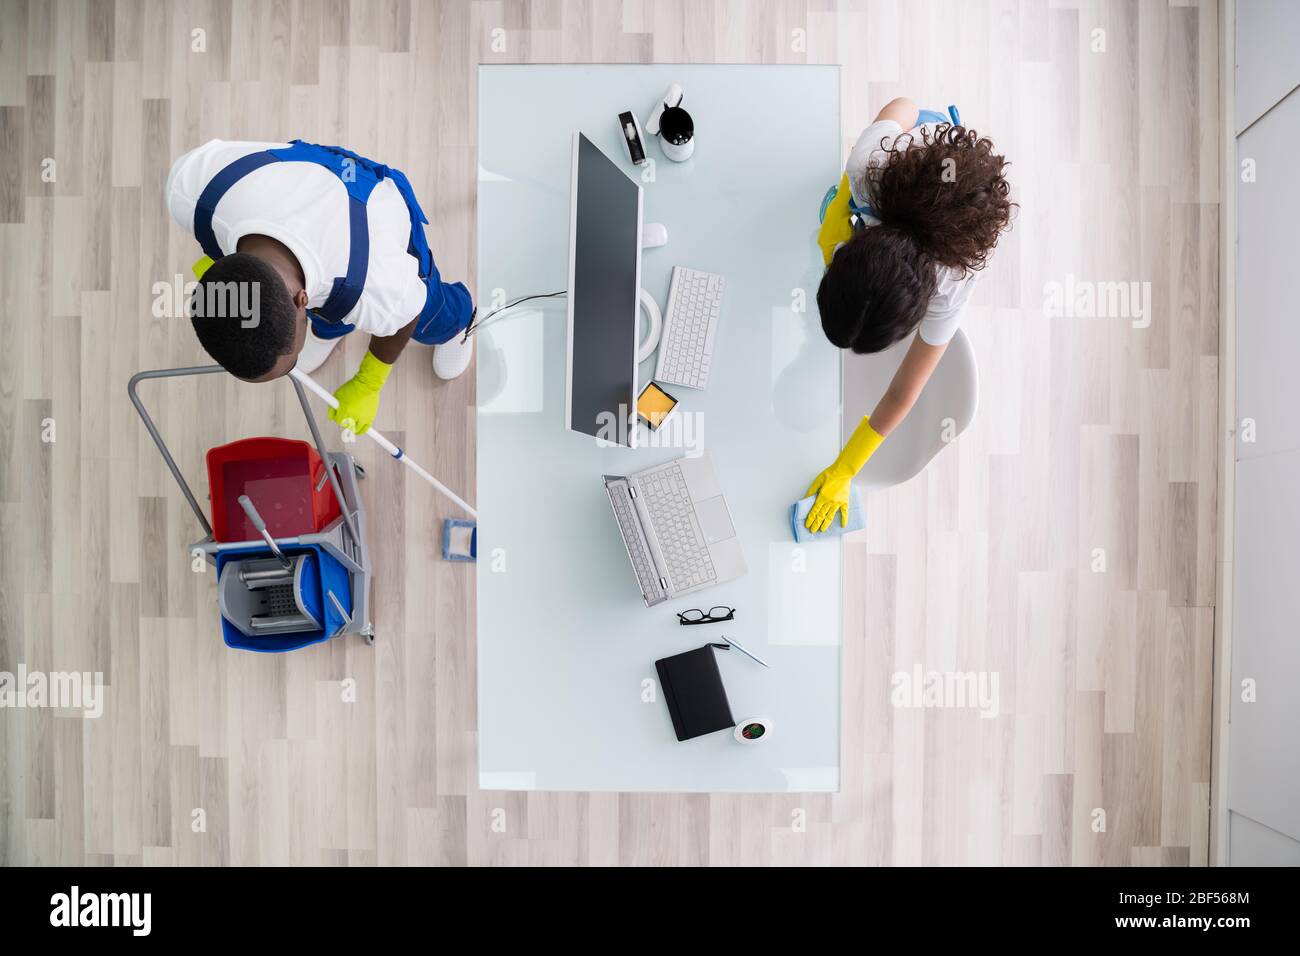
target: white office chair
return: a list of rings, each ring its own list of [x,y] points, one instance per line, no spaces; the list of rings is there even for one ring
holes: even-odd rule
[[[973,348],[964,333],[958,329],[933,374],[911,411],[867,463],[854,481],[864,490],[885,488],[905,482],[920,473],[938,453],[966,429],[974,418],[978,401],[978,372]],[[864,415],[869,414],[884,393],[911,343],[910,336],[882,352],[862,356],[849,351],[843,352],[843,441],[847,440]]]

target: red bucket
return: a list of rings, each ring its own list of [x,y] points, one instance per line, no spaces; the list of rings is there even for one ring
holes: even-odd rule
[[[241,440],[210,449],[206,454],[214,540],[218,542],[260,540],[260,534],[252,525],[237,500],[242,495],[248,495],[265,522],[271,535],[276,538],[291,537],[321,531],[339,516],[340,510],[326,473],[326,466],[314,447],[306,441],[262,437]]]

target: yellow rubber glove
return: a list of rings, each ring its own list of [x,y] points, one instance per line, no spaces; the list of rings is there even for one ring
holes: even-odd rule
[[[824,264],[829,267],[836,247],[841,243],[849,241],[853,235],[850,206],[851,192],[847,173],[845,173],[837,189],[836,195],[826,210],[818,236],[818,244],[823,252]]]
[[[355,434],[361,435],[368,431],[377,414],[381,390],[392,370],[392,366],[383,362],[367,351],[356,374],[333,394],[339,403],[338,408],[329,410],[329,418],[344,428],[351,428]]]
[[[829,529],[838,511],[842,527],[846,526],[849,506],[851,481],[885,439],[870,425],[869,416],[865,416],[833,464],[815,478],[804,497],[817,493],[818,497],[808,515],[804,526],[810,531],[821,532]]]

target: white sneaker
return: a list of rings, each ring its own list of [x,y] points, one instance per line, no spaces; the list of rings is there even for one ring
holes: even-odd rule
[[[298,356],[295,368],[305,374],[310,374],[319,368],[328,358],[342,337],[323,339],[316,336],[309,325],[303,347]]]
[[[468,367],[472,359],[474,338],[471,334],[467,339],[462,332],[458,332],[452,340],[434,347],[432,361],[434,373],[443,380],[453,380],[462,374]]]

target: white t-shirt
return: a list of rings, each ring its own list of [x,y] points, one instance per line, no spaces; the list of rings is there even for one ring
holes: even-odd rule
[[[957,270],[941,265],[936,270],[936,290],[920,323],[918,331],[923,341],[934,346],[949,343],[959,325],[965,306],[975,287],[977,272],[967,272],[964,276]],[[861,134],[850,155],[845,167],[854,201],[859,206],[868,206],[870,202],[865,189],[865,180],[871,169],[883,165],[887,158],[886,151],[880,147],[883,138],[913,135],[893,120],[881,120],[870,125]],[[864,214],[861,219],[868,227],[879,224],[879,220]],[[916,129],[936,130],[938,124],[926,124]],[[921,135],[916,132],[916,143],[922,142]],[[886,146],[894,146],[896,142],[886,142]]]
[[[350,247],[348,197],[344,183],[330,170],[310,162],[275,162],[260,167],[239,180],[219,200],[211,222],[217,244],[226,255],[234,252],[241,237],[252,234],[267,235],[287,246],[303,268],[309,308],[320,308],[329,296],[335,278],[346,275]],[[407,207],[395,183],[386,179],[376,186],[367,205],[369,232],[369,263],[364,287],[358,302],[346,320],[362,332],[380,336],[392,335],[417,317],[425,305],[427,287],[419,275],[419,262],[407,250],[412,225]],[[196,202],[208,182],[232,161],[255,152],[288,147],[287,143],[233,142],[214,139],[180,157],[172,166],[164,191],[172,219],[192,234]]]

